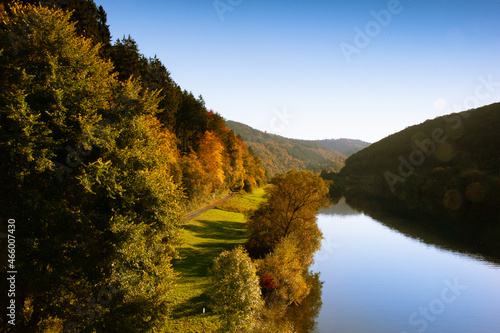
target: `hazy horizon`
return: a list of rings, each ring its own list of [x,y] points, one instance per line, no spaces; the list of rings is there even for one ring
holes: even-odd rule
[[[113,40],[130,35],[138,44],[141,53],[148,57],[157,55],[171,73],[173,79],[184,89],[203,96],[207,107],[221,114],[224,118],[244,123],[254,128],[290,138],[313,139],[347,138],[375,142],[406,127],[445,114],[481,106],[500,101],[500,70],[497,65],[500,52],[500,1],[494,1],[366,1],[342,2],[316,1],[272,2],[239,0],[193,1],[101,1],[95,1],[105,9]]]

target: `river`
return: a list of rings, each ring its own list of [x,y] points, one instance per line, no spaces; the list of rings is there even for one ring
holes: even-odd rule
[[[500,264],[477,256],[449,250],[402,233],[391,227],[351,208],[342,199],[339,204],[321,211],[318,217],[318,224],[324,235],[321,250],[317,252],[311,270],[320,273],[320,280],[324,282],[322,288],[322,306],[316,321],[316,332],[327,333],[500,333]]]

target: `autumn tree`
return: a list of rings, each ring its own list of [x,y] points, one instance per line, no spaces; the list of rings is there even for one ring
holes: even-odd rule
[[[228,185],[232,190],[237,191],[243,189],[244,185],[244,181],[246,173],[244,166],[244,155],[246,147],[244,145],[230,130],[225,133],[225,142],[227,154],[226,172],[226,176]]]
[[[292,235],[299,241],[302,250],[301,261],[304,266],[309,266],[312,261],[313,254],[320,248],[322,235],[316,223],[316,215],[318,210],[325,202],[328,190],[321,178],[311,172],[290,170],[287,174],[275,176],[271,181],[271,185],[266,188],[266,200],[250,217],[248,223],[249,241],[247,246],[253,255],[258,256],[268,253],[285,237]]]
[[[219,257],[215,258],[211,274],[212,287],[210,291],[213,307],[215,312],[221,315],[223,322],[222,332],[248,332],[254,327],[257,317],[263,305],[260,288],[255,266],[243,247],[239,246],[231,251],[225,251],[221,253]]]
[[[197,155],[193,150],[188,154],[186,154],[180,158],[180,166],[182,174],[182,186],[187,197],[190,201],[194,201],[197,199],[206,197],[210,192],[212,188],[210,176],[206,172]]]
[[[36,6],[40,5],[50,8],[58,8],[71,13],[69,21],[75,23],[75,31],[78,36],[82,36],[91,39],[94,45],[100,45],[99,53],[102,57],[108,59],[111,46],[111,36],[107,22],[107,15],[102,6],[97,6],[94,1],[90,0],[18,0],[19,3],[26,4],[30,4]],[[5,10],[9,10],[8,4],[14,2],[11,0],[0,0],[0,2],[6,6]]]
[[[298,304],[306,297],[309,292],[309,287],[306,282],[305,277],[305,269],[302,264],[301,257],[301,252],[297,238],[290,236],[284,238],[274,247],[273,252],[269,253],[259,265],[259,275],[270,274],[273,278],[273,282],[277,286],[266,296],[266,302],[271,303],[276,306],[287,306],[293,303]]]
[[[178,159],[175,139],[172,134],[161,127],[155,115],[158,111],[158,92],[144,91],[137,79],[119,83],[113,74],[113,65],[99,57],[99,48],[91,40],[78,36],[68,13],[50,8],[13,4],[8,11],[1,11],[0,48],[0,70],[3,74],[0,79],[0,158],[9,163],[2,163],[0,185],[6,196],[0,203],[1,217],[17,219],[18,257],[16,263],[23,275],[18,275],[16,297],[19,307],[17,327],[21,331],[61,331],[65,328],[105,331],[112,327],[118,331],[139,332],[162,329],[169,312],[169,299],[175,274],[169,262],[174,255],[179,233],[181,192],[173,180],[173,171]],[[104,292],[108,293],[105,302],[97,302]]]
[[[266,174],[265,170],[261,166],[261,162],[260,158],[254,155],[246,146],[240,138],[241,143],[244,147],[243,152],[243,167],[245,171],[245,175],[243,181],[243,189],[248,192],[251,192],[254,188],[259,187],[264,185],[266,181]]]
[[[224,184],[225,178],[223,166],[224,166],[224,146],[218,137],[212,131],[206,131],[200,144],[198,154],[201,162],[206,172],[210,177],[212,185],[212,191],[222,188]]]

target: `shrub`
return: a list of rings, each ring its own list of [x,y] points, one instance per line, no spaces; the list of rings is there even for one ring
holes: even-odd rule
[[[258,276],[256,274],[256,268],[252,261],[244,249],[240,246],[230,251],[224,251],[214,260],[214,264],[211,272],[212,286],[210,293],[214,311],[220,315],[223,321],[222,332],[246,332],[251,330],[255,325],[257,317],[263,306]]]

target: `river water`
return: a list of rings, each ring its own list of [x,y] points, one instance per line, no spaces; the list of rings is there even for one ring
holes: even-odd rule
[[[318,224],[324,236],[321,250],[317,252],[311,270],[320,273],[320,280],[324,282],[322,288],[322,306],[316,321],[316,332],[331,333],[500,333],[500,266],[476,256],[450,251],[401,233],[370,217],[351,208],[342,200],[339,204],[322,211],[318,216]]]

